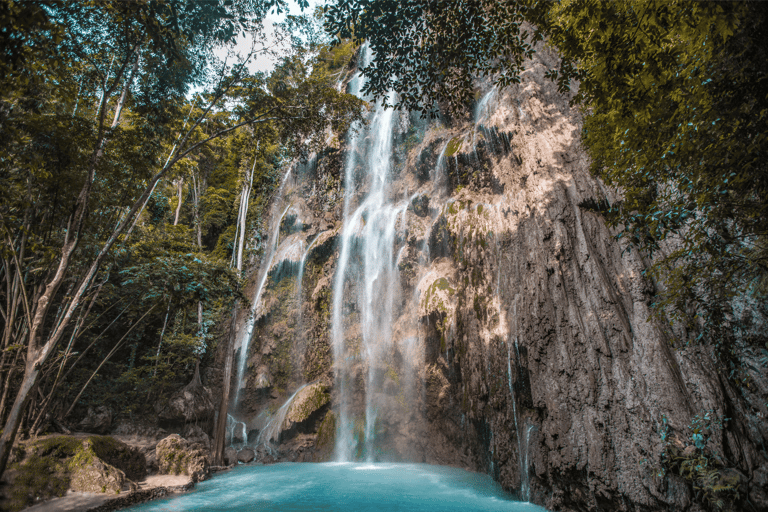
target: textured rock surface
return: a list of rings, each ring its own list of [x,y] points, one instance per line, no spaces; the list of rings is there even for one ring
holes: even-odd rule
[[[237,452],[237,461],[244,463],[249,463],[253,461],[255,457],[255,451],[250,448],[244,448]]]
[[[107,434],[110,430],[112,426],[112,412],[106,405],[101,405],[94,408],[92,407],[88,407],[86,415],[77,426],[80,431],[99,434]]]
[[[481,125],[460,119],[448,124],[423,125],[401,113],[395,130],[391,196],[412,198],[397,226],[396,253],[400,281],[393,310],[392,337],[408,341],[411,353],[396,347],[379,361],[383,386],[370,392],[388,398],[377,412],[376,443],[382,458],[454,465],[491,473],[504,486],[554,510],[700,510],[702,497],[694,494],[692,482],[672,472],[660,472],[665,439],[689,460],[703,453],[720,464],[719,479],[736,484],[757,510],[767,510],[768,383],[765,368],[746,348],[741,357],[750,376],[750,388],[735,390],[713,365],[710,354],[701,348],[676,346],[670,332],[650,317],[655,285],[643,277],[647,263],[638,251],[618,242],[599,214],[588,208],[590,201],[616,200],[616,195],[590,176],[586,154],[579,144],[580,116],[543,76],[556,60],[544,50],[528,65],[521,83],[500,94],[481,92],[489,107]],[[261,302],[247,356],[247,369],[236,414],[254,430],[265,412],[276,411],[300,385],[320,379],[329,386],[331,406],[309,407],[320,414],[307,430],[284,440],[280,454],[265,451],[263,456],[285,460],[326,460],[331,456],[338,423],[333,410],[340,391],[334,387],[330,326],[332,292],[342,224],[344,152],[330,150],[318,158],[316,166],[296,171],[276,215],[289,205],[302,223],[282,224],[281,243],[307,247],[303,281],[276,260]],[[351,411],[359,418],[364,412],[366,366],[359,357],[361,335],[355,288],[344,289],[344,324],[354,396]],[[704,452],[692,450],[691,421],[709,411],[712,418],[732,418],[723,430],[713,429]],[[295,264],[296,254],[284,248],[285,260]],[[295,400],[295,419],[306,417]]]
[[[237,456],[237,450],[232,447],[226,447],[223,454],[224,462],[227,466],[234,464],[238,461]]]
[[[156,448],[156,458],[160,474],[171,474],[175,475],[184,474],[190,476],[193,482],[205,480],[210,476],[209,467],[209,451],[198,444],[192,443],[176,434],[172,434],[159,442]]]
[[[196,423],[205,422],[213,418],[215,412],[212,394],[211,390],[200,383],[199,377],[196,373],[195,379],[188,385],[170,398],[168,402],[162,406],[158,412],[158,416],[161,422],[174,426],[183,428],[188,423]]]
[[[72,473],[70,484],[70,489],[74,491],[97,493],[103,493],[107,492],[115,494],[122,490],[126,482],[125,473],[111,465],[105,463],[96,457],[88,463],[78,466],[76,470]]]
[[[320,383],[316,383],[306,387],[299,392],[293,400],[285,418],[287,425],[298,424],[306,421],[330,401],[330,396],[326,385]]]

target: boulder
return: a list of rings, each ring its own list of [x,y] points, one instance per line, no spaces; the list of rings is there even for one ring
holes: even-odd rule
[[[230,446],[225,448],[223,455],[223,460],[224,464],[228,466],[237,463],[237,457],[238,453],[236,449]]]
[[[286,429],[303,422],[310,418],[313,414],[324,406],[329,403],[330,399],[328,388],[325,384],[319,382],[305,386],[295,397],[286,415],[284,426]]]
[[[211,443],[210,438],[199,425],[187,425],[184,430],[183,437],[191,443],[199,445],[202,448],[209,452],[211,451]]]
[[[240,450],[237,454],[237,460],[242,463],[248,463],[253,461],[255,457],[255,453],[253,449],[247,447]]]
[[[78,425],[78,429],[84,432],[103,434],[108,433],[112,425],[112,412],[107,406],[101,405],[97,407],[88,407],[87,414],[80,422]]]
[[[160,474],[185,474],[190,476],[194,482],[202,481],[208,478],[210,474],[209,469],[210,464],[207,451],[198,444],[192,443],[176,434],[172,434],[159,442],[156,448],[156,458]]]
[[[81,461],[75,460],[73,465],[75,466],[70,481],[70,489],[74,491],[97,493],[118,493],[128,481],[124,472],[107,463],[96,457],[90,459]]]
[[[202,385],[198,371],[197,369],[191,382],[181,390],[172,396],[164,406],[159,407],[158,413],[158,417],[162,422],[174,424],[183,424],[209,420],[214,417],[215,411],[212,393],[210,389]]]

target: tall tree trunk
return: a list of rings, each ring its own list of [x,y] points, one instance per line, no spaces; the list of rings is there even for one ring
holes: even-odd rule
[[[178,203],[176,208],[174,221],[173,225],[175,226],[178,225],[182,203],[183,183],[183,178],[179,178],[177,181],[177,193]]]
[[[86,271],[78,279],[79,286],[68,299],[69,303],[60,319],[43,341],[41,333],[52,301],[68,270],[71,257],[75,251],[88,210],[88,203],[96,168],[103,154],[109,133],[104,126],[104,117],[106,113],[106,101],[111,91],[102,97],[100,110],[98,135],[88,170],[86,180],[75,203],[74,211],[69,220],[56,271],[48,282],[40,285],[40,290],[36,294],[35,307],[29,327],[24,377],[0,436],[0,478],[5,471],[12,446],[30,398],[30,393],[35,387],[40,370],[61,338],[104,259],[119,238],[133,221],[135,215],[146,202],[155,186],[181,158],[193,151],[244,126],[272,121],[271,111],[220,130],[200,141],[186,146],[192,134],[237,79],[233,78],[225,87],[219,90],[179,143],[180,152],[150,179],[143,193],[134,203],[126,216],[108,237]],[[129,62],[128,58],[117,75],[121,76]],[[115,78],[116,85],[121,78]]]
[[[233,313],[225,356],[225,366],[222,387],[222,395],[218,413],[217,422],[214,434],[214,453],[213,455],[214,463],[218,465],[223,465],[223,455],[226,430],[227,414],[229,403],[230,392],[234,355],[234,342],[236,334],[236,324],[239,308],[239,303],[236,303]]]
[[[52,302],[67,273],[72,256],[77,247],[88,210],[90,195],[96,169],[103,155],[109,132],[105,129],[104,120],[108,98],[112,91],[105,90],[100,102],[98,120],[99,128],[95,146],[89,164],[85,181],[76,201],[74,211],[69,220],[64,241],[60,253],[59,263],[53,276],[45,285],[41,294],[35,303],[34,313],[31,317],[27,345],[27,355],[24,376],[19,390],[11,408],[0,438],[0,477],[4,473],[12,446],[31,396],[30,393],[35,387],[40,370],[57,343],[79,303],[79,299],[85,293],[96,270],[92,266],[91,271],[85,277],[65,313],[57,323],[52,334],[45,342],[41,343],[42,331]],[[115,86],[120,80],[128,62],[119,69],[115,82]],[[110,131],[117,125],[119,117],[114,118]],[[101,253],[97,259],[96,269],[104,256]],[[130,84],[126,81],[124,87],[128,88]]]

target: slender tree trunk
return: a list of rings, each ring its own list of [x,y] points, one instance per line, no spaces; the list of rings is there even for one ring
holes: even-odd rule
[[[142,195],[135,201],[128,214],[112,232],[79,280],[79,285],[69,299],[69,304],[60,320],[43,342],[41,333],[52,301],[69,268],[70,260],[76,248],[88,210],[88,202],[97,164],[103,155],[108,133],[104,128],[107,94],[102,97],[99,117],[99,128],[95,146],[84,185],[75,203],[74,211],[69,220],[56,271],[47,283],[41,285],[34,301],[35,307],[29,326],[25,372],[21,385],[11,408],[0,438],[0,478],[5,471],[12,446],[21,423],[41,368],[61,338],[82,298],[90,287],[93,279],[103,260],[148,199],[155,186],[181,158],[193,151],[244,126],[272,121],[272,110],[218,131],[202,140],[186,146],[192,134],[236,80],[236,76],[223,88],[219,90],[179,143],[180,152],[150,179]],[[119,74],[123,72],[128,63],[127,59]]]
[[[66,413],[62,417],[62,419],[66,418],[72,411],[92,380],[97,374],[102,367],[121,346],[125,340],[135,327],[141,323],[141,322],[157,305],[156,303],[148,310],[135,322],[121,338],[114,347],[105,357],[89,378],[73,401]]]
[[[5,411],[7,398],[11,383],[13,375],[15,372],[17,365],[18,359],[22,351],[18,348],[14,357],[13,362],[6,375],[2,398],[0,398],[0,420],[5,416]]]
[[[225,356],[225,366],[222,387],[222,395],[218,413],[217,422],[214,434],[214,453],[213,455],[214,463],[218,465],[223,465],[223,455],[226,430],[227,414],[229,403],[230,392],[234,355],[234,342],[236,334],[236,324],[239,308],[239,303],[236,303],[234,308]]]
[[[153,378],[156,377],[157,369],[161,347],[165,330],[166,330],[167,323],[169,315],[171,303],[171,300],[169,299],[168,305],[162,329],[161,330],[156,356],[156,359],[153,371]]]
[[[177,182],[177,191],[178,203],[176,208],[174,221],[173,225],[175,226],[178,225],[182,203],[183,183],[183,179],[179,178]]]
[[[24,376],[19,390],[11,408],[0,438],[0,477],[4,473],[11,449],[25,412],[42,366],[58,342],[72,315],[95,273],[93,266],[81,283],[79,289],[49,338],[41,344],[41,333],[53,299],[67,272],[73,253],[77,247],[88,210],[89,199],[96,168],[103,155],[108,135],[103,124],[108,96],[112,92],[105,90],[100,102],[98,119],[99,130],[84,184],[77,198],[74,211],[69,220],[65,237],[60,253],[59,263],[53,276],[44,287],[43,291],[36,302],[34,313],[30,320]],[[114,83],[119,81],[126,66],[122,66]],[[104,254],[100,254],[94,263],[97,269]],[[116,117],[113,122],[113,129],[120,118]],[[130,87],[127,80],[124,88]]]

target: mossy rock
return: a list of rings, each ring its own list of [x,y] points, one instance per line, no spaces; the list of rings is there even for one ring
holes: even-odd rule
[[[195,482],[207,479],[209,475],[209,460],[207,451],[198,445],[189,442],[177,434],[173,434],[158,442],[156,449],[156,457],[160,474],[189,475]]]
[[[295,397],[289,409],[285,420],[288,425],[293,424],[300,423],[306,420],[316,411],[325,405],[330,402],[330,395],[326,386],[320,383],[316,383],[307,386]]]
[[[15,463],[8,467],[12,482],[7,492],[9,499],[2,508],[13,512],[24,509],[38,501],[63,496],[68,489],[87,492],[118,492],[132,480],[141,480],[146,474],[146,461],[142,453],[109,436],[91,436],[83,439],[70,436],[55,436],[21,445],[14,452]]]
[[[446,148],[445,153],[445,157],[451,157],[455,155],[461,148],[463,143],[463,139],[458,137],[453,137],[449,142]]]
[[[317,433],[316,451],[313,459],[317,462],[329,460],[332,455],[335,443],[336,429],[336,418],[333,412],[329,410],[321,423]]]
[[[96,456],[105,462],[123,471],[128,479],[135,481],[143,480],[147,474],[147,464],[145,456],[137,449],[131,447],[109,436],[91,436],[85,441],[91,444],[93,450]]]

